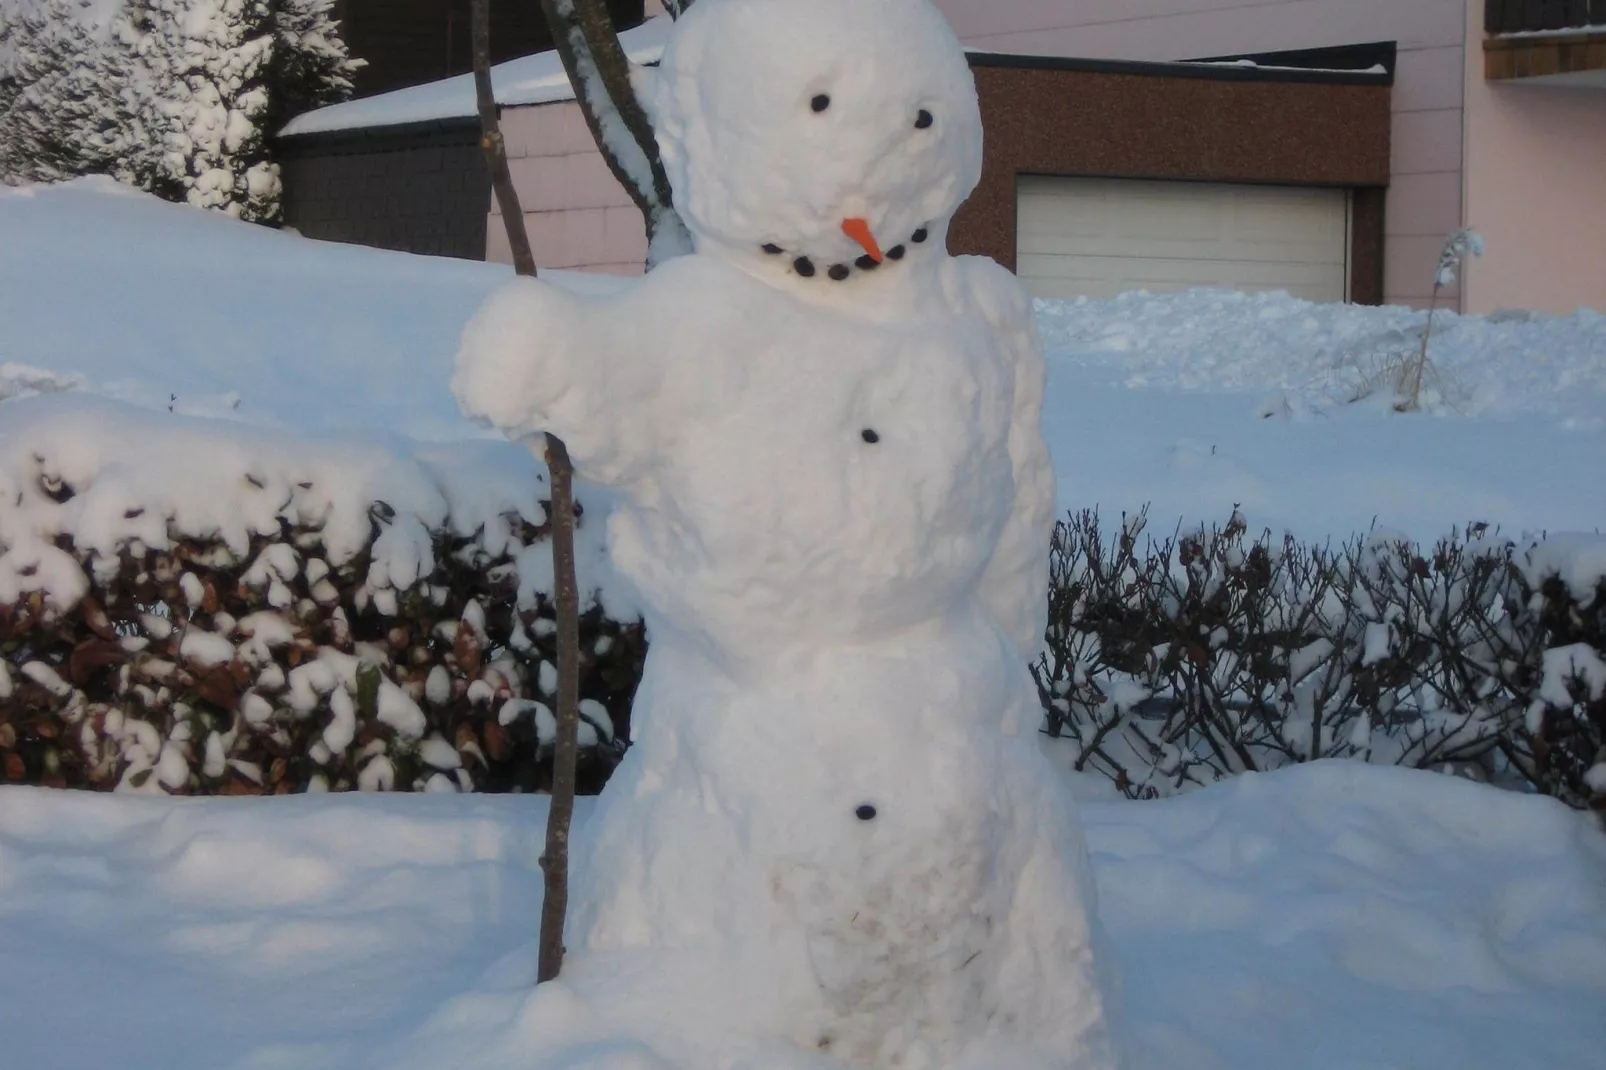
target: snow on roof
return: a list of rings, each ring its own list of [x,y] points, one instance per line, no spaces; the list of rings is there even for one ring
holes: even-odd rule
[[[299,115],[282,128],[279,136],[297,136],[475,116],[476,100],[472,74],[463,74],[442,80],[324,107]],[[496,102],[504,106],[531,105],[573,100],[575,95],[557,52],[551,50],[500,63],[491,69]],[[655,63],[662,54],[673,21],[661,15],[619,35],[629,60],[639,64]]]
[[[1606,23],[1593,23],[1552,29],[1516,31],[1493,34],[1490,36],[1497,39],[1537,39],[1606,34]]]

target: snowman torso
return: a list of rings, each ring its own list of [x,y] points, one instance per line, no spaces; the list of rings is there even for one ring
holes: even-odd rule
[[[723,655],[772,657],[775,647],[856,642],[929,621],[966,596],[991,554],[1014,493],[1007,443],[1015,377],[1010,355],[968,298],[960,261],[945,262],[948,286],[891,293],[875,318],[813,304],[706,257],[668,265],[659,286],[684,290],[687,304],[719,309],[673,341],[663,389],[682,397],[664,408],[673,423],[657,430],[663,454],[637,494],[616,512],[609,528],[615,565],[635,582],[667,627],[694,624]]]

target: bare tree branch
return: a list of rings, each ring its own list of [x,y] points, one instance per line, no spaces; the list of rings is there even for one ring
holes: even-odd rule
[[[546,437],[546,460],[550,477],[550,518],[554,571],[554,597],[557,622],[558,687],[553,780],[545,851],[541,860],[544,877],[544,895],[540,928],[538,983],[559,976],[564,953],[563,932],[567,906],[568,851],[576,785],[578,746],[579,603],[574,544],[575,512],[572,487],[573,469],[564,442],[550,433]],[[473,64],[483,149],[519,275],[534,277],[537,272],[519,200],[511,178],[490,76],[488,0],[471,0],[471,23]]]
[[[516,273],[523,276],[535,277],[537,272],[516,188],[513,183],[501,132],[491,77],[489,57],[489,19],[486,0],[473,0],[471,11],[471,43],[477,106],[482,134],[481,145],[490,175],[491,185],[504,222]]]
[[[572,489],[572,466],[563,441],[548,434],[546,459],[551,477],[551,506],[558,665],[557,726],[553,761],[554,768],[546,847],[542,860],[545,886],[539,948],[538,983],[558,977],[564,956],[563,930],[567,907],[569,835],[575,801],[579,714],[579,602],[574,543],[575,511]]]
[[[647,230],[649,265],[678,254],[690,247],[684,225],[673,205],[672,191],[650,121],[631,84],[629,64],[603,0],[540,0],[558,51],[592,133],[611,170],[644,215]],[[674,17],[691,5],[682,1],[670,14]]]

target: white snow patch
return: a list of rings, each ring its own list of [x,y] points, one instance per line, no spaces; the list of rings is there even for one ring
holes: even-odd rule
[[[573,1066],[540,1054],[569,1042],[631,1061],[622,1046],[631,1026],[606,1012],[624,979],[594,970],[566,975],[568,1017],[530,1019],[546,797],[316,795],[262,801],[131,797],[0,787],[0,914],[8,920],[0,971],[0,1029],[16,1066],[113,1066],[136,1070],[296,1067],[305,1070],[484,1070]],[[1345,763],[1324,763],[1236,781],[1160,803],[1084,803],[1083,813],[1111,954],[1123,973],[1132,1070],[1371,1066],[1508,1070],[1511,1066],[1593,1067],[1606,1035],[1606,843],[1586,819],[1549,800],[1510,794],[1441,776]],[[171,1046],[170,1007],[190,1009],[186,1044]],[[594,799],[580,799],[575,834],[583,844]],[[80,1028],[83,1006],[96,1007],[97,1029]]]

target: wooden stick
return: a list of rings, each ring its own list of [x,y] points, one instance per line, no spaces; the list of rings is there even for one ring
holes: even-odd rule
[[[487,0],[471,0],[471,42],[477,105],[482,133],[481,146],[488,168],[493,192],[501,213],[511,248],[516,275],[535,277],[537,272],[517,192],[512,180],[499,123],[498,111],[491,79],[489,55],[489,20]]]
[[[558,977],[564,956],[563,933],[568,897],[568,844],[574,806],[578,741],[579,602],[574,543],[575,514],[572,485],[573,469],[564,442],[550,433],[546,437],[546,459],[550,476],[550,522],[554,564],[554,596],[557,621],[558,703],[553,777],[545,853],[540,859],[545,881],[539,940],[538,984]],[[490,74],[488,0],[471,0],[471,30],[475,87],[482,132],[482,146],[518,274],[535,278],[537,271],[520,204],[507,161]]]

